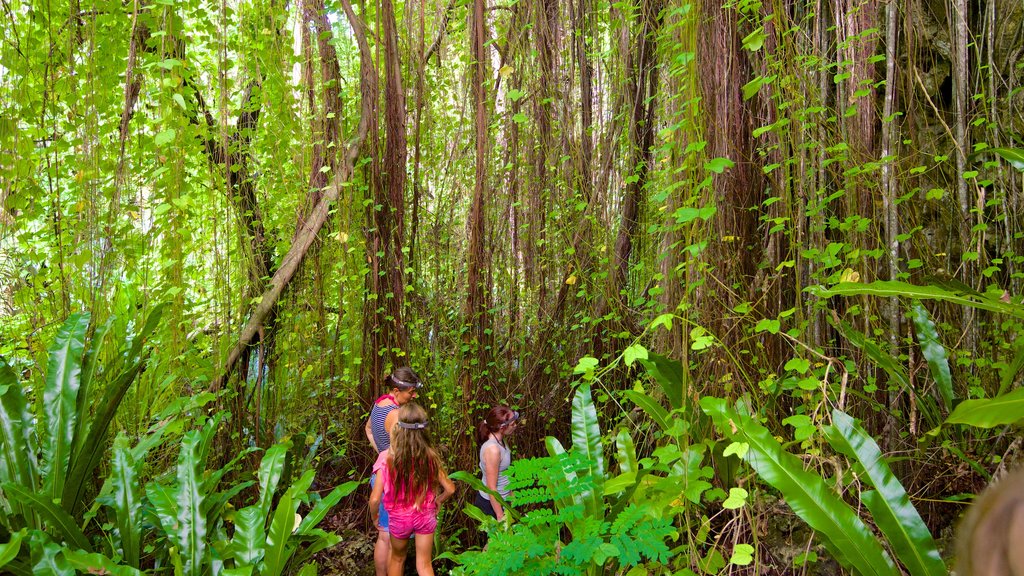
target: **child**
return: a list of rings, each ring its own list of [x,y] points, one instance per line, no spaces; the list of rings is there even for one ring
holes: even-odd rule
[[[391,446],[379,456],[374,468],[377,478],[371,494],[369,507],[374,525],[378,522],[378,505],[382,500],[389,517],[391,553],[388,564],[388,576],[401,576],[408,550],[409,539],[415,534],[416,566],[418,576],[434,576],[431,562],[433,538],[437,522],[437,507],[454,493],[454,485],[443,468],[440,458],[432,446],[427,431],[427,416],[423,408],[410,401],[399,408],[397,421],[391,431]]]

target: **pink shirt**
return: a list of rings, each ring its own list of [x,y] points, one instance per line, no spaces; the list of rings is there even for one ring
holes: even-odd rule
[[[373,467],[373,472],[377,474],[377,478],[383,480],[383,492],[382,501],[385,509],[390,514],[396,512],[401,513],[412,512],[416,509],[412,506],[400,510],[396,509],[398,505],[396,501],[397,497],[392,475],[390,469],[387,464],[390,453],[390,448],[381,452]],[[424,498],[423,502],[419,508],[419,511],[430,513],[436,512],[437,508],[434,491],[430,489]]]

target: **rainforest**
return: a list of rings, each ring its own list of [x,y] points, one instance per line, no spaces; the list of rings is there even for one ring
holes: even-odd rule
[[[1020,573],[1024,478],[1014,474],[1024,458],[1024,84],[1024,3],[1008,0],[0,0],[0,571],[16,574],[218,575],[375,574],[369,476],[379,454],[363,428],[395,369],[414,369],[430,441],[456,490],[437,510],[432,566],[442,574],[718,575],[833,574],[930,576]],[[501,521],[473,506],[483,484],[477,427],[497,405],[516,413]]]

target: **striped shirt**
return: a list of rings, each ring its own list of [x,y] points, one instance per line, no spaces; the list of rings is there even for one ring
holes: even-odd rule
[[[389,413],[398,408],[395,404],[384,406],[380,406],[375,403],[370,412],[371,431],[378,453],[390,448],[390,434],[385,428],[385,422]]]

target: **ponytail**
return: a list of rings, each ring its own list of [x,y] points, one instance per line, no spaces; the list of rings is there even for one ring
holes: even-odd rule
[[[490,434],[497,432],[517,418],[518,414],[507,406],[501,405],[491,408],[484,419],[477,425],[477,438],[479,443],[482,444],[486,442]]]

